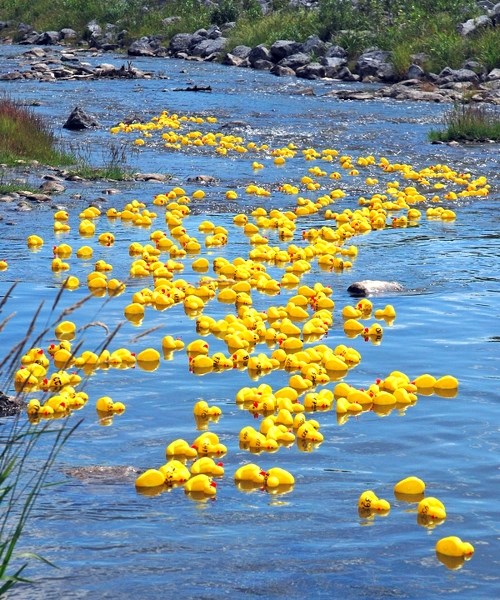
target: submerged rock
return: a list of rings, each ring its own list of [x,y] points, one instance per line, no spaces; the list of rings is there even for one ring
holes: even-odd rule
[[[20,398],[7,395],[0,391],[0,417],[13,416],[19,414],[22,410],[24,406],[24,402]]]
[[[77,106],[73,110],[70,114],[66,122],[63,126],[63,128],[71,130],[80,130],[98,126],[98,122],[91,116],[84,112],[81,108]]]
[[[404,287],[399,283],[395,281],[371,280],[363,280],[361,281],[355,282],[350,285],[347,290],[352,296],[365,296],[390,292],[400,292],[404,291]]]

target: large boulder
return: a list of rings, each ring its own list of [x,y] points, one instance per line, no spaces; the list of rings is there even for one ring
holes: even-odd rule
[[[331,79],[339,78],[339,73],[347,64],[347,59],[338,57],[323,57],[320,61],[324,68],[324,76]]]
[[[328,49],[328,45],[324,42],[316,35],[310,35],[302,44],[301,51],[305,53],[319,57],[324,56]]]
[[[262,60],[272,62],[270,50],[263,44],[260,44],[252,49],[247,57],[249,61],[251,66],[254,67],[254,65],[257,61]]]
[[[375,78],[381,81],[388,82],[395,81],[397,78],[395,70],[391,62],[391,52],[380,50],[375,48],[365,51],[358,59],[355,66],[355,72],[359,74],[362,79],[369,78]]]
[[[90,128],[98,126],[98,122],[90,115],[89,115],[79,107],[77,105],[70,114],[67,120],[63,126],[63,128],[70,130],[81,130]]]
[[[128,56],[137,56],[150,57],[155,56],[156,50],[152,44],[149,37],[143,37],[135,41],[128,47],[127,52]]]
[[[227,42],[227,38],[220,37],[215,39],[207,38],[201,41],[193,47],[191,49],[191,54],[194,56],[198,56],[204,58],[224,51],[225,46]]]
[[[295,70],[308,64],[312,62],[311,57],[307,54],[300,52],[299,53],[293,54],[281,60],[278,64],[281,66],[287,67]]]
[[[303,46],[299,42],[288,40],[278,40],[274,42],[270,48],[271,58],[272,62],[279,63],[283,59],[288,57],[301,51]]]
[[[495,26],[496,26],[500,25],[500,2],[499,2],[489,11],[488,15],[494,25]]]
[[[308,64],[301,67],[297,68],[296,73],[297,77],[312,80],[320,79],[325,77],[325,67],[317,62],[312,62]]]
[[[326,49],[325,56],[327,58],[346,58],[347,60],[347,51],[343,48],[342,47],[337,45],[333,45]]]
[[[438,86],[439,86],[451,83],[464,82],[470,82],[476,85],[479,83],[479,76],[473,71],[469,69],[457,69],[455,70],[447,67],[441,71],[436,82]]]
[[[174,35],[170,41],[169,48],[169,52],[174,55],[181,52],[189,52],[190,49],[193,43],[193,34],[187,33],[181,33]]]
[[[458,28],[458,32],[464,37],[473,35],[480,31],[493,26],[493,23],[491,18],[485,15],[482,15],[476,18],[467,20],[466,22],[459,24]]]
[[[295,71],[292,69],[278,65],[272,65],[274,66],[270,69],[270,73],[279,77],[288,76],[295,76]]]

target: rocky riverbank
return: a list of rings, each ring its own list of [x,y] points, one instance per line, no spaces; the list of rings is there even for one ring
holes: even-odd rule
[[[421,53],[412,56],[412,63],[405,74],[396,73],[391,52],[369,47],[360,54],[356,61],[349,61],[347,51],[342,47],[323,41],[315,34],[304,41],[278,40],[268,47],[262,44],[252,47],[239,45],[228,50],[228,32],[234,24],[216,25],[190,33],[178,33],[170,39],[161,34],[142,37],[130,43],[127,39],[127,32],[109,24],[104,29],[93,20],[87,26],[81,37],[69,27],[58,31],[35,32],[30,26],[20,25],[17,33],[18,43],[37,46],[22,55],[27,67],[0,74],[0,80],[37,79],[41,80],[113,78],[150,78],[156,75],[138,70],[132,63],[133,57],[173,57],[193,61],[217,61],[227,65],[266,71],[278,77],[295,77],[307,80],[318,79],[381,84],[381,89],[374,91],[333,90],[330,95],[349,100],[365,100],[380,97],[397,99],[439,102],[454,102],[463,100],[500,105],[500,67],[488,70],[477,60],[469,60],[458,69],[445,68],[439,74],[424,70],[428,57]],[[483,29],[500,26],[500,2],[480,16],[462,23],[458,30],[463,37],[472,36]],[[126,53],[130,60],[119,66],[104,62],[95,68],[80,58],[83,51],[105,53],[110,51]],[[12,42],[12,38],[4,37],[4,43]]]

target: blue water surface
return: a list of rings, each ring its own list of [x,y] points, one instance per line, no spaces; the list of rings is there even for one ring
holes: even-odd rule
[[[113,265],[112,277],[127,280],[131,259],[127,251],[130,242],[148,243],[152,230],[165,228],[164,208],[152,206],[153,197],[181,184],[189,195],[200,185],[186,180],[200,174],[215,176],[219,184],[205,188],[206,199],[191,204],[192,214],[183,221],[189,233],[203,240],[197,226],[207,218],[228,229],[229,245],[201,251],[210,259],[245,257],[251,247],[232,217],[257,207],[294,209],[295,197],[278,192],[280,182],[297,183],[316,162],[305,162],[300,152],[280,170],[268,155],[256,157],[266,168],[254,173],[251,155],[218,156],[206,149],[169,151],[156,138],[139,149],[132,146],[134,136],[110,137],[109,128],[127,118],[149,119],[162,111],[218,117],[210,130],[230,133],[277,148],[293,142],[300,148],[335,148],[354,157],[372,155],[419,168],[445,163],[455,170],[488,177],[491,194],[449,203],[458,215],[452,223],[424,218],[411,229],[389,228],[351,239],[360,251],[350,271],[324,272],[315,263],[302,280],[310,286],[318,281],[333,287],[335,323],[323,344],[348,344],[361,352],[362,362],[345,376],[348,383],[362,388],[398,369],[412,378],[424,373],[456,375],[460,383],[457,397],[421,396],[413,406],[384,414],[370,411],[339,424],[334,411],[315,414],[326,440],[312,452],[300,452],[295,445],[273,454],[254,455],[238,447],[239,429],[260,423],[234,403],[239,388],[267,383],[275,389],[288,384],[289,374],[278,370],[253,382],[243,369],[195,377],[182,350],[152,373],[140,369],[95,371],[84,383],[91,400],[81,411],[71,414],[68,424],[84,419],[61,453],[52,479],[62,483],[43,492],[23,534],[20,550],[35,551],[58,565],[56,570],[34,560],[27,571],[36,584],[17,587],[11,597],[35,599],[124,598],[308,598],[383,599],[492,598],[500,596],[499,509],[499,286],[498,145],[454,147],[428,144],[427,131],[438,126],[448,106],[387,100],[348,103],[324,95],[341,82],[306,82],[249,70],[169,59],[136,59],[133,64],[155,75],[149,80],[75,81],[48,83],[21,81],[2,85],[12,97],[39,104],[33,110],[49,119],[64,143],[84,148],[91,162],[103,162],[110,142],[122,144],[135,171],[171,173],[171,182],[66,183],[66,192],[24,214],[5,204],[0,229],[0,258],[8,259],[9,269],[0,273],[1,295],[18,282],[2,314],[16,313],[1,333],[2,348],[10,348],[23,336],[36,308],[43,302],[37,329],[49,328],[40,346],[54,342],[54,317],[88,295],[86,285],[63,295],[54,311],[50,310],[65,274],[51,273],[52,246],[65,241],[75,248],[87,243],[95,247],[92,261],[70,260],[71,272],[83,281],[101,257]],[[210,428],[228,448],[215,500],[193,501],[178,487],[152,497],[135,491],[134,476],[81,478],[70,475],[72,468],[99,465],[148,469],[165,463],[165,446],[178,437],[192,442],[198,434],[191,410],[199,398],[221,407],[224,416]],[[118,299],[92,298],[68,316],[78,326],[82,349],[94,349],[105,341],[104,322],[111,330],[122,322],[111,348],[160,348],[163,335],[179,336],[186,344],[200,336],[180,304],[162,312],[148,309],[140,327],[125,320],[122,311],[134,292],[152,284],[149,280],[134,279]],[[346,288],[359,279],[397,280],[406,291],[373,298],[375,309],[392,303],[398,315],[377,346],[361,338],[345,339],[340,309],[353,301]],[[151,228],[140,228],[99,217],[96,232],[112,231],[117,238],[112,248],[78,236],[78,212],[93,201],[119,210],[135,198],[159,214]],[[447,521],[431,529],[417,525],[416,506],[394,498],[393,484],[412,474],[427,482],[426,495],[439,497],[447,509]],[[234,470],[248,462],[289,469],[297,481],[290,494],[276,495],[263,490],[240,492],[233,483]],[[356,208],[358,197],[382,191],[390,176],[375,166],[354,177],[324,183],[326,190],[339,186],[348,194],[330,209]],[[475,555],[458,570],[447,569],[435,556],[436,540],[454,534],[475,545]],[[369,488],[392,504],[388,516],[362,519],[356,510],[359,494]],[[95,115],[102,127],[74,134],[60,128],[76,104]],[[104,427],[94,411],[95,400],[106,394],[128,408]],[[55,205],[69,208],[71,232],[56,236],[52,230]],[[299,231],[331,224],[322,212],[300,219],[293,244],[304,245]],[[257,309],[285,303],[297,290],[284,290],[275,298],[252,292]],[[245,195],[245,187],[253,182],[273,188],[271,199]],[[204,313],[220,320],[233,308],[211,300]],[[38,232],[46,242],[37,253],[26,249],[26,236]],[[181,277],[194,283],[201,277],[190,266],[196,256],[187,256]],[[13,61],[4,58],[26,50],[14,47],[2,49],[1,72],[12,69]],[[172,91],[192,84],[212,86],[211,94]],[[209,351],[227,351],[224,342],[208,335]],[[119,56],[88,56],[88,62],[123,62]],[[372,189],[364,183],[367,175],[380,177],[380,186]],[[232,203],[225,200],[226,189],[236,189],[240,199]],[[289,246],[269,230],[270,245]],[[279,280],[283,271],[268,265],[268,271]],[[108,186],[118,189],[117,195],[102,196]],[[329,171],[340,169],[338,163],[319,165]],[[314,96],[296,93],[311,86]]]

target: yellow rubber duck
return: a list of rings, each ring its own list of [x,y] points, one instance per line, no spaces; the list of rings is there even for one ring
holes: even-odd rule
[[[187,494],[202,494],[210,497],[216,495],[216,490],[217,484],[212,479],[212,478],[205,474],[197,474],[190,478],[184,485],[184,489]]]

